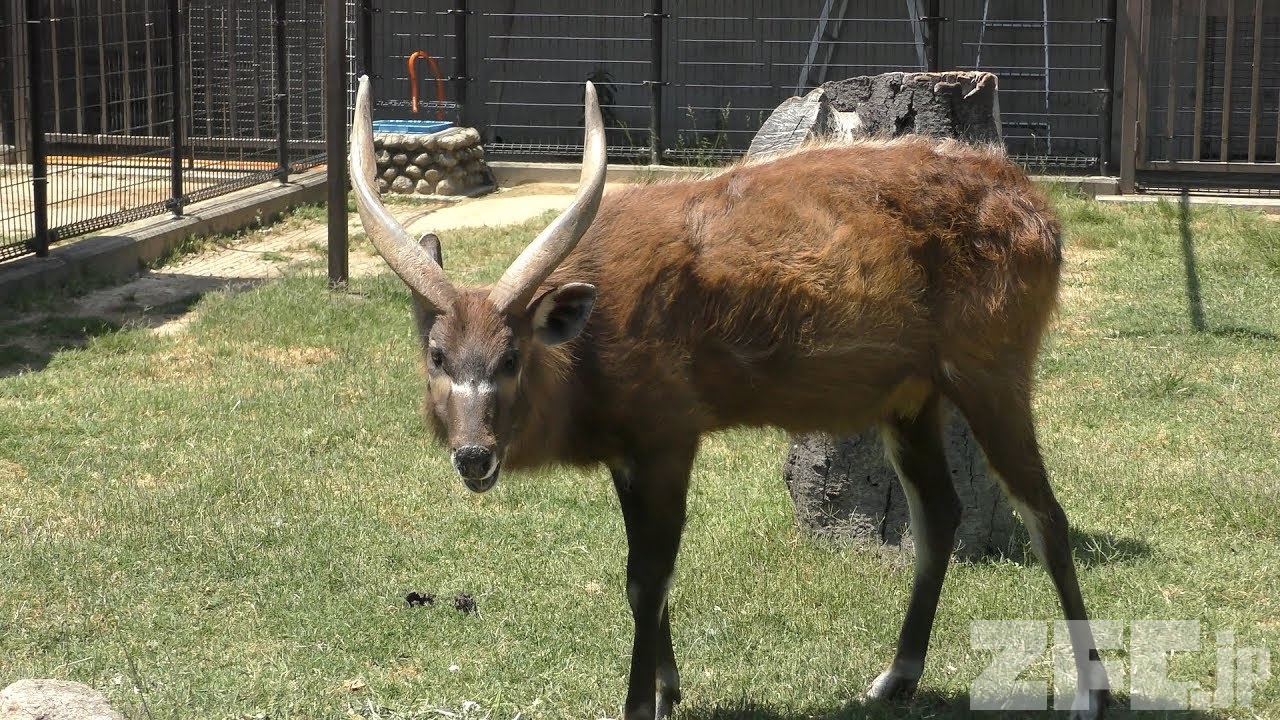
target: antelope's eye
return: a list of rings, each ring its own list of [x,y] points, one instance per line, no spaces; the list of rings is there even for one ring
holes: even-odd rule
[[[430,363],[432,367],[438,369],[442,367],[444,362],[444,351],[437,347],[432,347],[429,352]]]
[[[500,362],[498,369],[501,374],[509,376],[513,376],[517,373],[519,366],[519,356],[517,352],[513,350],[505,353]]]

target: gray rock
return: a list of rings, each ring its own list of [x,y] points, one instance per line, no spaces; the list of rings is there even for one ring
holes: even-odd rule
[[[415,181],[420,180],[423,176],[423,169],[417,165],[409,164],[403,170],[403,175]]]
[[[433,155],[427,152],[423,152],[415,156],[412,161],[413,164],[425,169],[430,166],[433,160]]]
[[[404,153],[398,153],[391,156],[391,164],[398,167],[403,167],[408,164],[408,155]]]
[[[486,153],[482,145],[477,145],[471,148],[471,152],[476,159],[482,159]]]
[[[429,195],[434,193],[435,189],[436,183],[429,181],[424,178],[417,181],[415,188],[415,193],[423,195]]]
[[[413,154],[417,152],[421,149],[424,135],[414,134],[412,135],[406,135],[402,148],[407,154]]]
[[[439,134],[433,134],[425,138],[423,142],[423,151],[435,151],[439,149]]]
[[[866,134],[894,136],[916,134],[954,138],[973,144],[1000,143],[1001,139],[996,76],[986,72],[943,72],[939,73],[887,73],[882,75],[857,77],[823,84],[820,88],[826,93],[833,111],[856,114]]]
[[[453,177],[447,177],[439,181],[435,188],[435,194],[445,196],[452,196],[458,194],[461,189],[460,185]]]
[[[374,136],[373,143],[375,150],[379,150],[383,148],[384,144],[384,136],[380,134]]]
[[[805,96],[788,98],[771,113],[754,137],[747,152],[748,157],[761,157],[789,151],[809,140],[829,135],[830,107],[823,88],[816,88]]]
[[[122,714],[114,711],[101,693],[81,683],[51,679],[18,680],[0,692],[0,720],[123,720]]]
[[[459,135],[459,147],[467,147],[472,146],[480,142],[480,133],[474,128],[464,128]]]
[[[378,166],[386,166],[390,164],[391,160],[391,153],[385,149],[378,152],[375,156],[375,161]]]
[[[458,159],[452,152],[442,152],[437,155],[434,164],[445,169],[453,169],[458,163]]]
[[[398,170],[394,167],[387,167],[381,174],[381,178],[388,182],[392,182],[399,174]]]
[[[377,178],[377,184],[378,190],[380,194],[385,194],[390,188],[390,184],[388,180],[381,178]]]
[[[438,138],[437,147],[442,151],[450,153],[456,151],[459,147],[460,136],[457,133]]]
[[[425,169],[423,176],[422,181],[427,182],[433,185],[438,182],[442,176],[439,170],[434,168]]]
[[[392,192],[400,194],[407,194],[413,192],[415,187],[415,182],[411,179],[404,176],[396,178],[391,185]]]

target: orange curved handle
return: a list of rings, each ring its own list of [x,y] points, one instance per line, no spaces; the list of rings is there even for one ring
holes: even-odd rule
[[[440,104],[437,108],[437,120],[444,120],[443,104],[445,100],[444,85],[435,59],[425,51],[419,50],[409,55],[407,60],[408,74],[411,86],[411,111],[415,114],[419,113],[418,102],[418,86],[415,61],[420,58],[427,59],[435,78],[438,99]]]

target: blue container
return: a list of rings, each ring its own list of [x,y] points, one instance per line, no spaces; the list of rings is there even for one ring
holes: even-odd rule
[[[449,121],[402,120],[377,120],[372,123],[374,133],[432,134],[452,127],[453,123]]]

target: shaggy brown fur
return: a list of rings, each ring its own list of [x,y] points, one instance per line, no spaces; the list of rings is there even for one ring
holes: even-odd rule
[[[607,460],[623,452],[634,434],[701,433],[735,425],[776,425],[789,430],[857,431],[895,413],[910,414],[942,377],[977,380],[1010,367],[1029,368],[1055,303],[1061,259],[1058,228],[1043,194],[1013,165],[995,152],[916,139],[815,149],[762,164],[740,165],[707,180],[632,187],[606,195],[592,228],[546,285],[585,281],[598,287],[599,297],[584,334],[565,346],[548,349],[546,370],[527,362],[522,390],[533,413],[509,450],[507,466]]]

